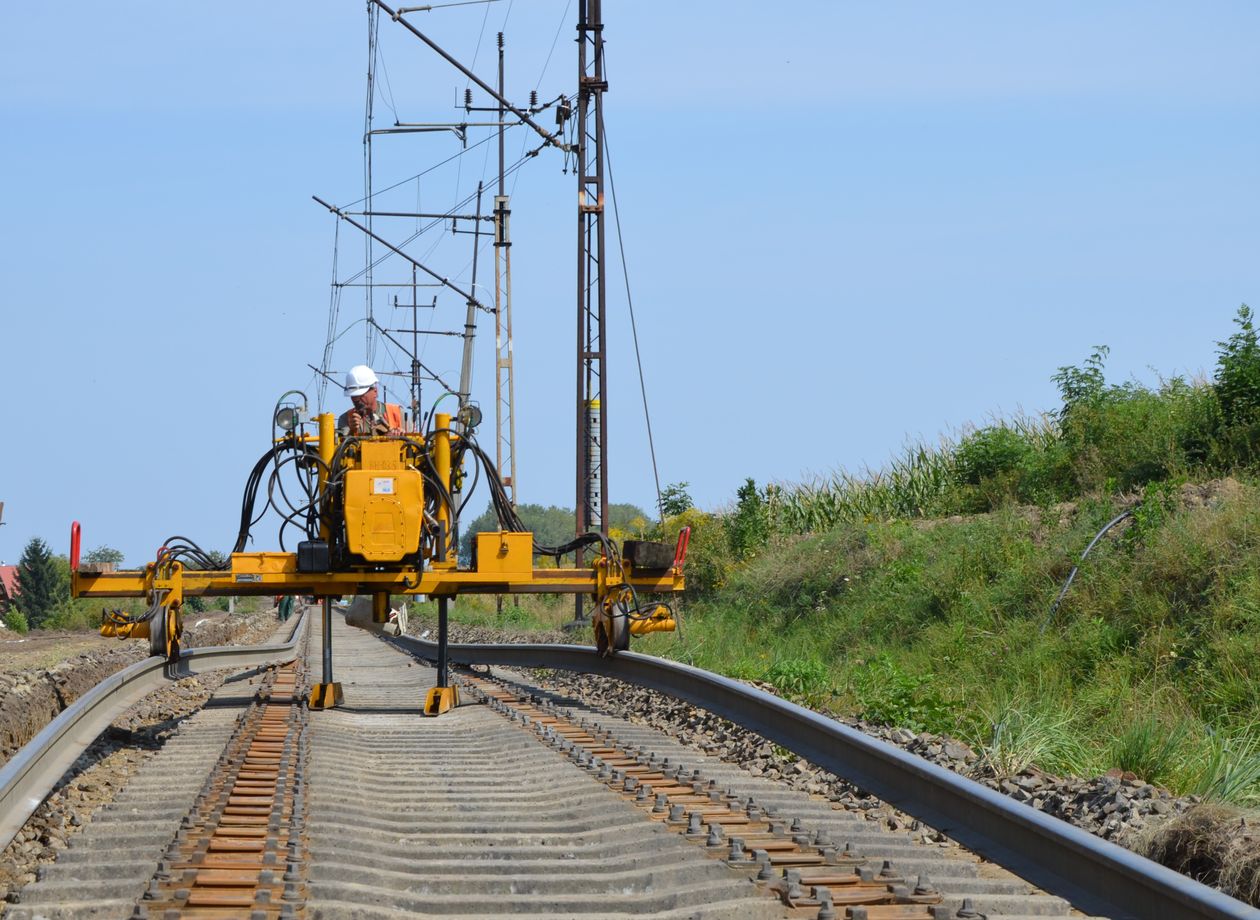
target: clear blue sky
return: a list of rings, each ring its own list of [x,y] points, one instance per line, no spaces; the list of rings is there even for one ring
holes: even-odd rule
[[[1208,372],[1239,302],[1260,305],[1260,231],[1254,217],[1260,186],[1260,6],[1250,2],[862,3],[607,3],[608,127],[663,482],[687,481],[701,506],[722,506],[747,475],[761,482],[880,464],[903,444],[1004,413],[1054,408],[1053,371],[1108,343],[1111,379]],[[283,389],[312,386],[327,327],[334,222],[308,196],[348,203],[360,197],[366,29],[362,2],[184,4],[133,2],[4,5],[0,13],[0,168],[7,207],[0,250],[5,437],[0,457],[0,559],[13,563],[32,534],[65,552],[72,518],[84,521],[86,547],[110,543],[139,565],[172,533],[221,549],[232,544],[245,475],[266,446],[271,404]],[[551,153],[523,167],[513,187],[519,476],[522,500],[572,505],[575,182]],[[508,31],[510,95],[553,97],[574,87],[573,9],[563,0],[507,1],[411,17],[489,79],[495,30]],[[389,84],[376,103],[379,122],[453,119],[465,81],[394,24],[382,22],[381,47]],[[611,303],[611,499],[652,506],[653,492],[623,298]],[[494,166],[481,149],[396,191],[389,203],[445,209]],[[378,144],[377,186],[408,177],[459,148],[451,136]],[[466,281],[469,244],[426,235],[412,252]],[[494,402],[490,327],[484,324],[474,393],[488,411]],[[363,335],[352,329],[339,342],[335,368],[363,360]],[[363,259],[362,243],[345,227],[339,251],[343,272]],[[455,376],[459,356],[441,339],[425,360]],[[433,328],[457,327],[463,306],[446,298]],[[345,294],[341,326],[362,313],[360,294]],[[274,546],[270,527],[256,532],[258,548]],[[507,147],[517,155],[526,139],[518,128]]]

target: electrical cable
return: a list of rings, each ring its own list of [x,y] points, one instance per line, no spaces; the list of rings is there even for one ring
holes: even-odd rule
[[[375,73],[379,35],[379,8],[374,4],[368,4],[368,63],[363,135],[363,172],[366,210],[370,212],[373,198],[372,155],[372,130],[375,94]],[[365,315],[370,321],[373,316],[373,261],[374,241],[371,233],[373,221],[370,215],[365,218],[368,232],[364,236],[365,258]],[[365,358],[369,365],[373,362],[374,354],[372,331],[370,325],[365,331]]]
[[[389,107],[394,115],[396,124],[402,121],[397,110],[387,69],[383,53],[378,49],[378,61],[383,79],[383,83],[385,92],[380,93],[381,98]]]
[[[486,5],[483,15],[483,19],[478,36],[469,70],[475,71],[477,62],[484,37],[490,9],[489,5]],[[463,160],[458,161],[453,193],[458,194],[462,173]],[[471,81],[466,78],[465,85],[465,99],[469,98],[469,92]],[[485,155],[489,156],[489,147]],[[483,167],[483,180],[484,178],[484,165]]]
[[[568,19],[570,9],[572,4],[572,0],[567,0],[564,11],[560,19],[548,53],[534,88],[537,92],[546,74],[560,36]],[[514,175],[509,194],[514,196],[519,177]],[[524,156],[528,141],[528,137],[524,137],[521,149],[521,155]]]
[[[417,180],[451,162],[493,139],[496,135],[490,135],[485,138],[472,144],[418,173],[378,190],[374,194],[378,196],[404,185]],[[344,210],[349,209],[364,203],[368,199],[362,198],[342,206]],[[509,128],[518,126],[523,123],[518,121],[516,124],[507,126]]]
[[[377,196],[414,181],[452,161],[457,161],[456,188],[458,192],[464,155],[498,137],[498,132],[488,133],[486,137],[470,145],[466,144],[453,155],[416,174],[379,190],[374,188],[371,132],[374,116],[374,103],[377,92],[399,120],[390,80],[379,42],[379,9],[373,6],[369,10],[368,35],[368,69],[364,116],[364,196],[349,206],[367,203],[369,212],[371,203]],[[365,241],[365,266],[343,283],[336,280],[337,238],[334,244],[334,293],[330,294],[329,327],[322,369],[326,373],[331,362],[332,344],[345,332],[335,332],[339,316],[341,288],[361,277],[366,277],[365,294],[365,309],[368,320],[373,316],[373,270],[393,254],[389,253],[373,259],[374,248],[370,236]],[[517,171],[526,161],[538,155],[543,148],[528,150],[526,141],[517,162],[504,170],[504,176],[513,175],[513,192],[519,177]],[[538,79],[537,88],[545,77],[571,4],[570,0],[560,21]],[[369,363],[374,363],[377,338],[369,327],[365,332],[365,352]],[[474,66],[484,39],[489,12],[487,3],[474,54]],[[421,227],[401,244],[400,249],[444,220],[435,220]],[[327,391],[327,383],[324,379],[319,385],[319,406],[323,406]],[[562,93],[556,100],[539,108],[542,112],[566,97]],[[472,193],[453,208],[452,213],[473,198],[476,193]],[[381,68],[384,85],[377,85],[376,68]],[[514,6],[510,3],[504,17],[505,25]],[[483,179],[489,154],[488,145],[483,163]],[[371,227],[373,219],[369,216],[366,224]],[[518,127],[522,121],[508,127]]]
[[[664,510],[650,414],[634,310],[619,214],[611,156],[606,129],[603,131],[605,154],[608,165],[609,181],[618,246],[620,254],[638,373],[644,410],[650,455],[654,477],[657,501],[658,519],[664,525]]]
[[[435,227],[444,226],[449,217],[435,218],[396,245],[399,250]],[[545,143],[520,157],[512,166],[505,169],[505,176],[513,174],[535,156],[546,146]],[[447,213],[453,215],[477,197],[475,191],[452,206]],[[349,285],[369,272],[369,268],[365,267],[338,284]],[[380,196],[386,191],[419,177],[414,175],[408,179],[382,190],[378,190],[375,195]],[[371,268],[377,267],[395,253],[388,252],[371,264]],[[456,155],[462,155],[490,139],[492,135]],[[362,203],[365,199],[360,200],[341,207],[341,210],[345,211]],[[508,127],[518,127],[519,123]],[[442,163],[450,162],[452,157]]]
[[[332,347],[336,338],[342,287],[337,284],[337,277],[339,266],[339,240],[341,221],[334,221],[334,239],[328,320],[325,345],[320,368],[321,375],[318,391],[317,405],[322,410],[325,403],[328,375],[332,354]]]

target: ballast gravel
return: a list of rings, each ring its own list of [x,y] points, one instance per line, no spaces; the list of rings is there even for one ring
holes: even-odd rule
[[[0,854],[0,899],[36,879],[37,866],[51,862],[100,807],[111,802],[139,767],[159,751],[185,718],[199,710],[231,671],[218,671],[178,681],[153,692],[127,710],[79,757],[9,845]],[[41,719],[24,719],[22,732],[29,739],[77,697],[105,677],[147,656],[147,640],[134,640],[124,643],[101,639],[102,648],[85,653],[49,668],[0,675],[5,687],[36,687],[56,682],[75,689],[71,696],[63,691],[61,705],[40,710]],[[186,630],[187,647],[260,644],[269,640],[278,625],[273,611],[213,620]],[[22,746],[5,746],[0,764]]]
[[[822,714],[960,774],[1095,835],[1128,848],[1143,851],[1153,831],[1201,805],[1199,796],[1178,796],[1117,769],[1092,778],[1054,776],[1032,767],[1005,776],[969,745],[954,738],[877,725],[821,709]],[[956,844],[844,780],[776,746],[764,738],[697,707],[615,679],[566,672],[537,670],[525,673],[542,688],[577,699],[609,713],[666,732],[681,741],[747,770],[750,774],[777,780],[799,791],[822,796],[891,830],[917,828],[944,847]],[[586,634],[500,630],[451,624],[451,642],[586,643]],[[409,633],[435,632],[434,624],[414,616]],[[782,696],[770,683],[749,682],[763,691]]]

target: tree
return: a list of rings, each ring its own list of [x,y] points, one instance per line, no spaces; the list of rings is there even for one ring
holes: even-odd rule
[[[694,507],[693,501],[687,490],[689,483],[685,481],[667,485],[661,494],[661,512],[664,517],[671,517],[681,514]]]
[[[32,628],[39,628],[58,606],[69,598],[69,585],[67,580],[59,571],[51,550],[42,539],[34,536],[26,546],[18,565],[20,585],[19,606]]]
[[[1226,342],[1218,342],[1218,359],[1214,385],[1226,424],[1231,425],[1246,424],[1255,420],[1260,411],[1260,344],[1251,309],[1244,303],[1239,309],[1234,321],[1238,329]]]
[[[769,538],[769,520],[767,504],[763,495],[758,491],[754,479],[750,477],[737,491],[737,507],[727,522],[728,538],[733,555],[738,559],[746,559],[765,546]]]
[[[1073,366],[1062,366],[1051,378],[1059,388],[1063,404],[1058,416],[1061,422],[1067,422],[1074,408],[1078,406],[1097,402],[1105,393],[1105,363],[1110,351],[1107,345],[1098,345],[1081,367]]]
[[[535,542],[545,546],[559,546],[571,541],[575,535],[575,514],[572,509],[527,503],[521,503],[515,510],[526,528],[534,534]],[[499,524],[492,505],[488,504],[485,512],[470,521],[461,520],[460,561],[466,565],[471,559],[473,535],[479,532],[491,532],[499,529]],[[638,506],[628,503],[614,503],[609,505],[608,529],[637,530],[647,521],[646,513]]]
[[[105,564],[120,568],[124,560],[123,552],[103,544],[85,554],[82,562],[92,565]]]

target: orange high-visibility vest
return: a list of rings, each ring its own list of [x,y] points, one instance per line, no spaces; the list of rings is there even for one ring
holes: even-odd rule
[[[401,430],[403,426],[403,414],[401,406],[396,404],[378,403],[377,409],[373,416],[375,423],[374,427],[379,427],[382,420],[389,429]],[[343,433],[349,431],[349,419],[354,409],[340,415],[337,422],[338,429]]]
[[[401,430],[403,427],[403,415],[401,406],[396,404],[391,404],[385,403],[383,406],[385,419],[391,430],[396,429]]]

